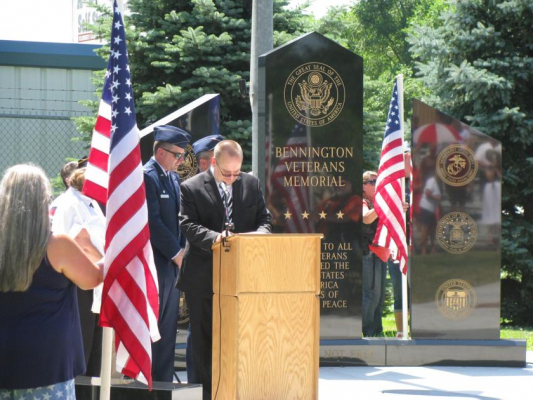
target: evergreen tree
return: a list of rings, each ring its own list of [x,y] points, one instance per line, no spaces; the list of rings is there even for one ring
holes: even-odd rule
[[[251,108],[248,97],[240,92],[239,83],[240,79],[249,80],[252,1],[247,0],[131,0],[127,3],[131,14],[125,18],[130,62],[136,107],[138,125],[142,128],[202,96],[211,93],[221,93],[221,135],[241,142],[245,155],[245,168],[251,163]],[[308,18],[302,12],[305,7],[294,10],[287,10],[288,0],[274,0],[274,45],[278,46],[304,33]],[[101,18],[94,30],[104,39],[109,39],[110,21],[106,18]],[[89,127],[91,121],[80,121],[77,125]]]
[[[515,323],[533,325],[533,102],[531,94],[533,90],[533,36],[530,31],[533,24],[533,3],[529,0],[454,0],[441,16],[443,22],[440,27],[422,26],[416,29],[411,39],[413,55],[420,60],[419,68],[421,80],[436,94],[431,101],[432,105],[453,116],[460,119],[502,142],[503,148],[503,186],[502,261],[504,275],[511,280],[504,280],[502,287],[503,312],[502,317]]]
[[[404,77],[404,97],[406,128],[406,139],[410,139],[410,117],[412,110],[411,97],[423,97],[427,91],[414,77],[414,63],[410,54],[407,40],[412,24],[421,21],[433,22],[436,18],[436,11],[444,7],[444,0],[360,0],[349,8],[339,7],[330,8],[326,16],[314,24],[314,29],[364,58],[364,151],[363,168],[369,170],[376,170],[378,166],[388,108],[395,76],[401,72]]]

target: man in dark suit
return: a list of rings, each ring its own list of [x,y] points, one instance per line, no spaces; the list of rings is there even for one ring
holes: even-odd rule
[[[160,304],[158,325],[161,339],[152,344],[152,377],[154,381],[172,382],[174,370],[174,353],[179,312],[179,301],[180,293],[176,286],[178,271],[181,265],[185,246],[185,238],[180,232],[178,216],[180,209],[180,179],[175,171],[177,167],[183,160],[185,149],[190,140],[190,135],[181,129],[171,126],[157,126],[154,131],[154,155],[144,166],[144,179],[146,190],[150,236],[159,283],[159,298]]]
[[[192,144],[193,151],[198,161],[198,173],[204,172],[210,167],[214,152],[214,147],[221,141],[225,139],[220,135],[208,135],[196,141]],[[189,324],[186,347],[186,359],[187,381],[190,382],[196,382],[197,380],[194,374],[192,355],[192,346],[191,329]]]
[[[203,383],[203,400],[211,399],[212,331],[212,302],[213,296],[212,279],[212,244],[219,241],[225,236],[224,224],[227,220],[234,224],[233,233],[254,232],[270,233],[272,231],[271,216],[266,207],[264,198],[259,185],[259,180],[253,176],[240,171],[243,159],[242,150],[238,143],[226,139],[216,145],[211,166],[208,170],[189,179],[182,186],[180,223],[182,231],[188,240],[177,286],[186,293],[191,329],[194,377],[198,380],[190,383]]]

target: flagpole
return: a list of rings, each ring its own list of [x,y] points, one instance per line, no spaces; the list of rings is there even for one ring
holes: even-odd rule
[[[112,363],[113,341],[114,331],[113,333],[113,328],[107,327],[103,327],[102,346],[102,352],[101,371],[100,375],[101,379],[100,390],[100,400],[110,400],[111,388]],[[117,8],[121,14],[124,8],[122,0],[117,0]]]
[[[103,327],[102,348],[102,354],[101,375],[100,400],[110,400],[111,384],[112,362],[113,331],[113,329],[108,327]]]
[[[404,274],[402,270],[402,332],[402,340],[409,340],[408,323],[408,295],[407,274]],[[402,143],[405,137],[404,120],[404,112],[403,89],[403,75],[399,74],[397,77],[398,101],[400,122],[400,127],[402,134]],[[406,202],[405,201],[405,177],[401,179],[402,185],[402,203]],[[406,231],[405,220],[404,218],[404,231]]]

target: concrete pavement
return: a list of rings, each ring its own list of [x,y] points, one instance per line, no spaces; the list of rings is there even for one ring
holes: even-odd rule
[[[528,351],[527,356],[527,364],[525,368],[479,367],[334,367],[320,368],[319,391],[319,400],[338,400],[359,399],[363,400],[384,399],[392,399],[399,400],[404,399],[423,400],[427,399],[436,400],[440,399],[469,400],[533,400],[533,351]]]

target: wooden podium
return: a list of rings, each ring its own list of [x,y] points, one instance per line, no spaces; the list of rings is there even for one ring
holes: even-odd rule
[[[218,400],[277,399],[318,399],[319,347],[319,311],[321,234],[241,234],[230,237],[225,245],[218,243],[213,246],[213,341],[212,396]]]

